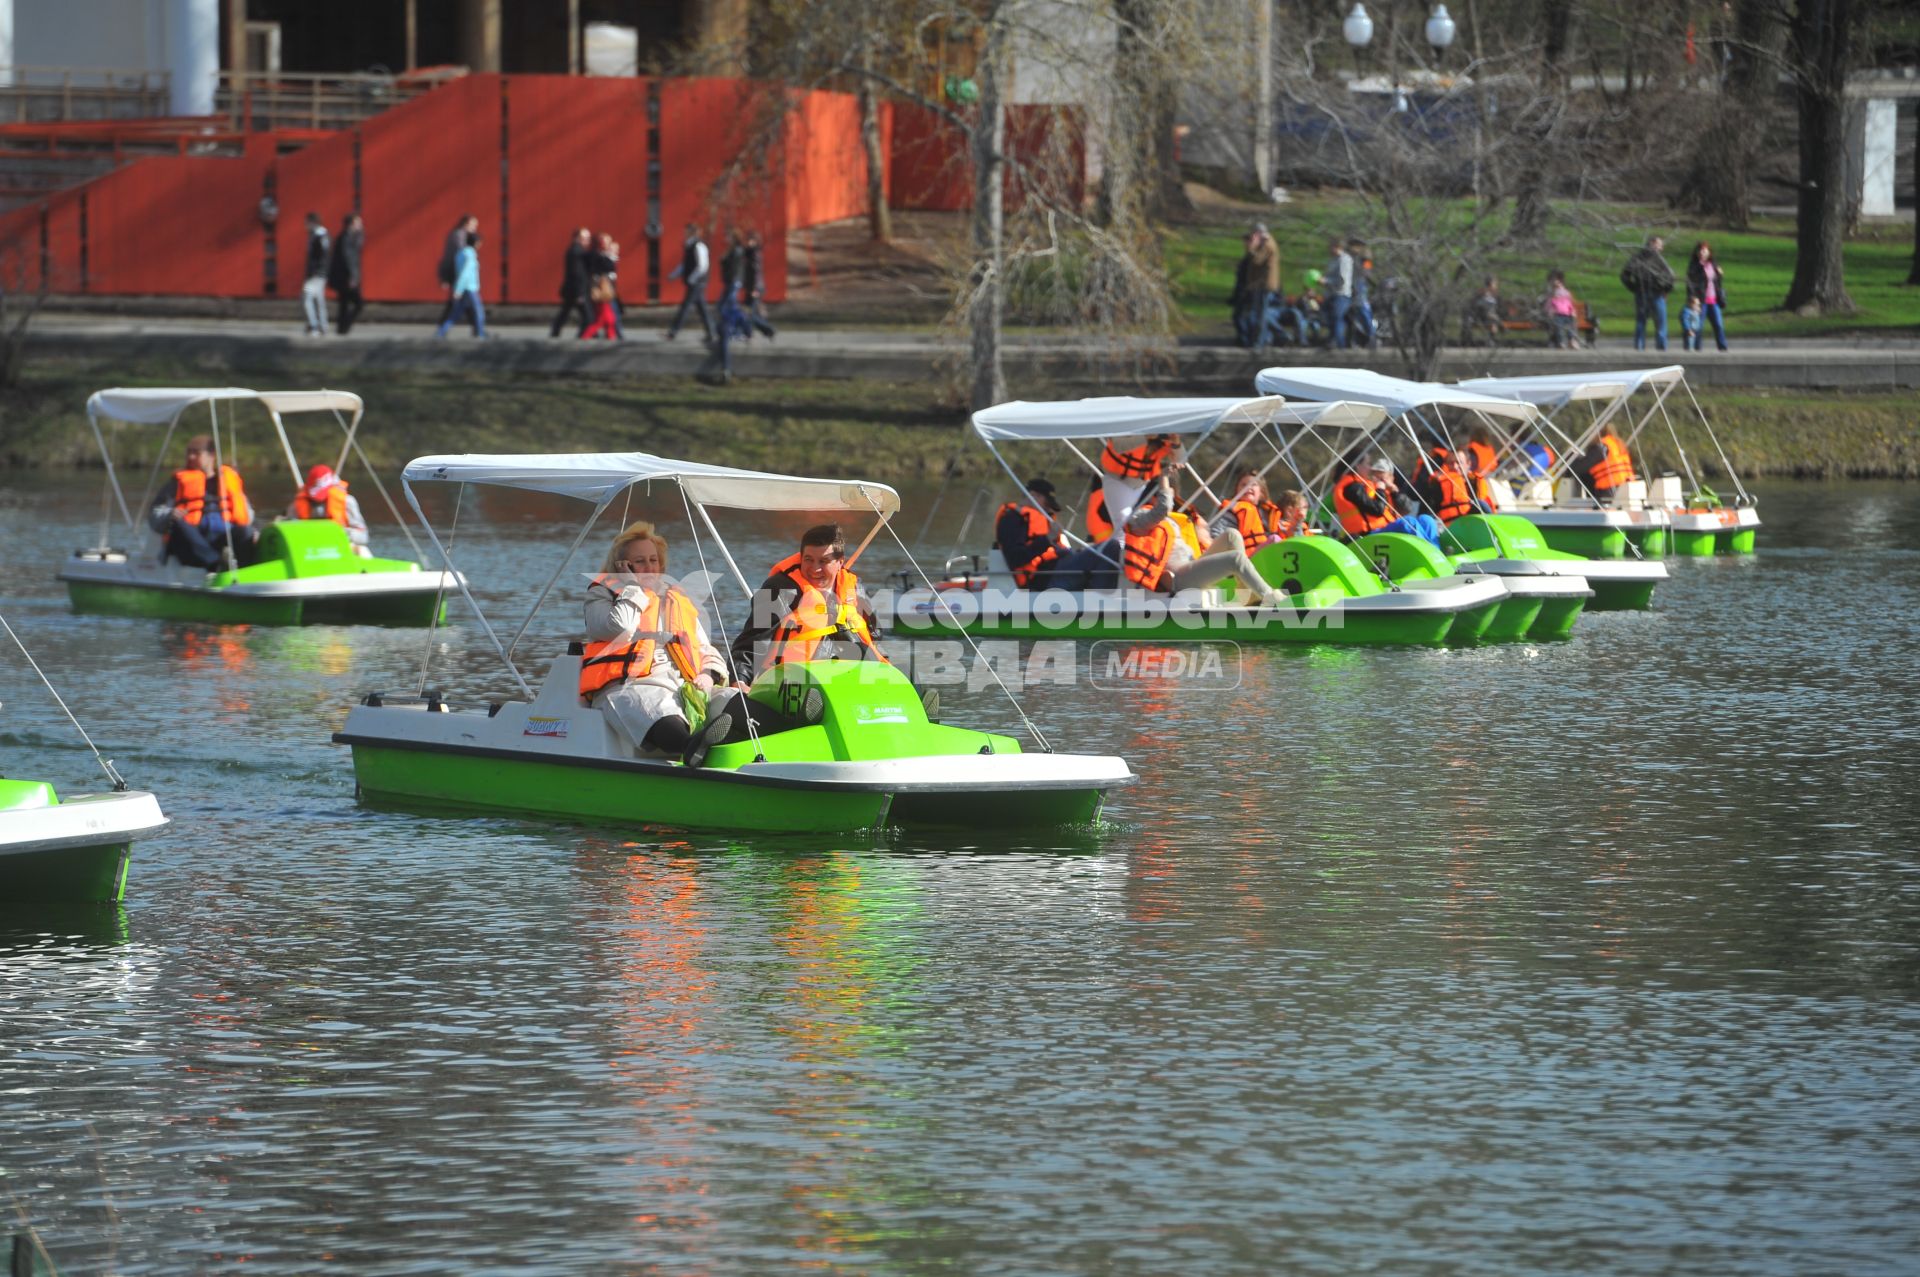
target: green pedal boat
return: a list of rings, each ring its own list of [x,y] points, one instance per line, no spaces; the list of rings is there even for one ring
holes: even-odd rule
[[[902,632],[1024,639],[1221,640],[1255,644],[1304,643],[1362,646],[1436,646],[1483,641],[1510,595],[1502,582],[1486,577],[1442,576],[1395,583],[1336,539],[1310,534],[1263,547],[1250,557],[1263,579],[1284,597],[1276,607],[1237,597],[1233,584],[1163,595],[1124,585],[1111,557],[1073,588],[1019,589],[997,547],[981,558],[982,568],[914,587],[908,577],[894,602],[894,622]],[[1021,491],[1023,484],[1001,449],[1009,445],[1060,445],[1104,483],[1110,481],[1088,455],[1112,442],[1158,435],[1174,437],[1194,456],[1217,435],[1240,441],[1234,455],[1258,432],[1300,415],[1278,395],[1248,399],[1099,397],[1073,401],[1007,403],[973,414],[974,431]],[[1312,415],[1376,424],[1384,414],[1363,404],[1312,405]],[[1074,526],[1070,511],[1061,522]]]
[[[1649,608],[1656,587],[1670,577],[1665,565],[1629,547],[1623,533],[1613,554],[1581,554],[1558,543],[1533,509],[1515,509],[1511,483],[1497,474],[1488,476],[1494,513],[1455,518],[1441,548],[1457,573],[1498,577],[1516,592],[1544,591],[1539,619],[1529,638],[1565,637],[1579,611],[1570,612],[1569,582],[1581,580],[1585,611],[1633,610]],[[1437,441],[1458,454],[1475,427],[1497,442],[1496,456],[1502,468],[1521,468],[1526,461],[1518,446],[1522,431],[1548,428],[1547,418],[1532,403],[1469,386],[1414,382],[1361,369],[1301,367],[1265,369],[1255,381],[1259,388],[1304,399],[1358,401],[1379,406],[1386,414],[1386,424],[1355,443],[1336,448],[1318,475],[1308,481],[1311,491],[1323,491],[1334,479],[1339,457],[1374,447],[1389,430],[1410,441],[1418,454]],[[1593,511],[1627,524],[1636,517],[1627,511]],[[1393,562],[1414,565],[1419,556],[1394,555]]]
[[[434,697],[367,696],[332,739],[351,748],[359,792],[367,799],[662,827],[779,832],[829,832],[897,825],[979,826],[1075,823],[1097,820],[1107,793],[1136,780],[1121,758],[1054,754],[1024,714],[1041,752],[1026,752],[1015,738],[930,722],[920,695],[900,672],[885,662],[816,660],[775,665],[758,675],[746,693],[793,725],[713,747],[702,768],[639,750],[579,694],[579,647],[556,656],[535,693],[461,581],[460,589],[523,697],[459,708]],[[406,467],[406,497],[420,511],[414,484],[429,481],[499,485],[591,501],[593,513],[528,613],[530,621],[599,515],[636,485],[654,493],[679,487],[689,525],[707,533],[743,594],[753,595],[713,525],[710,508],[833,512],[877,516],[876,533],[899,509],[898,495],[886,485],[763,474],[629,453],[426,457]],[[682,582],[694,600],[705,599],[707,585]]]
[[[1536,522],[1556,547],[1596,557],[1622,558],[1632,545],[1648,554],[1687,557],[1753,553],[1760,524],[1756,498],[1746,490],[1679,364],[1656,368],[1608,372],[1477,379],[1460,383],[1463,388],[1522,400],[1537,406],[1563,439],[1564,451],[1546,471],[1515,487],[1523,513]],[[1571,468],[1603,430],[1611,425],[1632,454],[1656,416],[1665,427],[1683,473],[1636,479],[1616,492],[1613,505],[1603,507],[1583,491]],[[1736,492],[1729,503],[1702,482],[1673,424],[1668,407],[1681,392]],[[1589,420],[1578,424],[1570,416],[1582,408],[1591,409]]]
[[[117,902],[123,899],[133,842],[160,831],[168,823],[153,794],[129,789],[109,759],[102,757],[4,616],[0,616],[0,626],[92,752],[113,787],[113,792],[77,795],[61,799],[51,782],[0,777],[0,904]]]
[[[205,405],[216,456],[229,465],[236,452],[236,411],[251,403],[263,409],[291,474],[289,493],[304,481],[283,417],[296,414],[331,414],[340,424],[344,440],[331,468],[338,473],[351,454],[366,462],[356,437],[364,408],[358,396],[341,391],[259,392],[238,388],[209,389],[118,389],[96,392],[88,402],[89,417],[106,466],[108,495],[98,545],[75,551],[59,572],[75,611],[176,620],[269,625],[339,624],[428,625],[440,616],[453,579],[442,572],[422,571],[416,561],[373,557],[354,545],[342,524],[325,518],[266,521],[283,502],[253,493],[257,542],[242,555],[233,544],[221,547],[226,563],[213,571],[166,560],[163,539],[135,517],[122,490],[103,422],[167,427],[154,463],[153,489],[169,459],[169,447],[188,410]],[[111,521],[116,504],[126,526],[117,535]],[[394,520],[412,541],[397,510]]]

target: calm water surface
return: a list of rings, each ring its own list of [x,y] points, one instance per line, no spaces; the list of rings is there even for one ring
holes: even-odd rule
[[[1143,775],[1099,832],[748,839],[373,810],[355,804],[348,752],[327,742],[360,692],[418,686],[422,631],[246,629],[71,616],[53,572],[99,511],[92,477],[0,478],[7,541],[0,605],[130,780],[160,793],[174,825],[138,849],[124,911],[0,911],[0,1235],[30,1222],[68,1273],[468,1273],[1463,1273],[1910,1274],[1920,1271],[1920,869],[1920,489],[1869,485],[1765,488],[1761,557],[1678,564],[1653,613],[1587,617],[1571,644],[1464,652],[1256,651],[1233,695],[1040,687],[1027,707],[1066,748],[1125,754]],[[571,508],[495,495],[463,511],[456,553],[509,621],[574,528]],[[91,761],[16,656],[0,659],[0,768],[97,788]],[[460,610],[436,640],[434,683],[477,697],[507,684]],[[996,693],[947,689],[948,721],[1013,728]],[[737,522],[745,562],[774,558],[801,522]],[[550,654],[578,618],[570,596],[537,618],[528,650]],[[964,504],[950,497],[928,540],[944,551]],[[931,494],[909,494],[909,534]]]

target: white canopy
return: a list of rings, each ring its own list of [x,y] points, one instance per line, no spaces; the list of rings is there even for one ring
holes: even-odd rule
[[[664,458],[640,452],[615,453],[463,455],[425,456],[410,462],[402,473],[405,482],[438,481],[484,484],[553,493],[599,504],[635,482],[658,480],[677,482],[691,500],[703,505],[760,510],[839,510],[890,515],[899,509],[899,495],[886,485],[860,480],[835,480],[787,476]]]
[[[1289,402],[1284,410],[1274,419],[1277,424],[1298,426],[1309,428],[1346,429],[1369,431],[1380,424],[1387,416],[1386,410],[1376,405],[1346,401],[1336,401],[1325,403]]]
[[[88,415],[133,424],[169,424],[189,406],[212,401],[258,401],[274,413],[282,414],[333,410],[357,415],[363,407],[361,397],[345,391],[308,391],[262,392],[236,387],[212,388],[116,388],[96,392],[88,399]]]
[[[1539,375],[1515,377],[1493,377],[1465,380],[1458,383],[1462,389],[1520,399],[1544,408],[1557,408],[1571,402],[1589,400],[1611,400],[1637,392],[1642,386],[1666,384],[1684,378],[1684,368],[1677,364],[1652,369]]]
[[[987,441],[1084,439],[1157,434],[1203,435],[1223,424],[1235,422],[1251,425],[1279,420],[1286,401],[1276,396],[1244,399],[1220,398],[1147,398],[1116,396],[1067,401],[1005,403],[973,414],[975,432]]]
[[[1331,401],[1350,400],[1377,405],[1392,416],[1400,416],[1426,406],[1453,406],[1493,416],[1529,420],[1539,415],[1534,406],[1514,398],[1479,392],[1443,384],[1414,382],[1362,369],[1315,367],[1275,367],[1262,370],[1256,377],[1256,389],[1267,394],[1283,394],[1292,399]]]

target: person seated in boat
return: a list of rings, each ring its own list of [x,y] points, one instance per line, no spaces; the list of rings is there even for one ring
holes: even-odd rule
[[[1017,586],[1024,589],[1044,589],[1050,586],[1051,569],[1073,548],[1057,522],[1061,509],[1053,484],[1043,477],[1035,477],[1026,483],[1027,503],[1008,501],[997,512],[995,522],[995,545],[1003,554]]]
[[[1607,504],[1616,488],[1623,487],[1635,478],[1631,457],[1625,445],[1611,427],[1606,427],[1573,467],[1574,475],[1600,503]]]
[[[1127,584],[1155,593],[1174,594],[1184,589],[1213,588],[1231,576],[1255,599],[1268,607],[1279,606],[1283,597],[1261,577],[1248,558],[1238,529],[1228,528],[1212,539],[1210,551],[1200,555],[1173,515],[1176,501],[1170,480],[1162,475],[1144,494],[1125,524],[1122,567]]]
[[[1519,457],[1524,466],[1525,478],[1532,480],[1548,477],[1557,459],[1556,452],[1535,433],[1529,435],[1519,448]]]
[[[1462,461],[1462,468],[1472,488],[1474,499],[1481,504],[1481,512],[1491,513],[1494,508],[1493,497],[1490,484],[1498,466],[1498,457],[1491,433],[1483,426],[1476,425],[1470,429]]]
[[[1085,522],[1089,543],[1098,547],[1115,538],[1117,530],[1111,518],[1104,498],[1103,477],[1097,473],[1091,478],[1087,500]]]
[[[846,543],[838,524],[822,524],[805,530],[798,551],[775,565],[753,596],[749,623],[735,639],[732,651],[735,668],[757,672],[790,661],[829,660],[887,660],[873,638],[877,626],[871,606],[861,594],[857,576],[844,565]]]
[[[1290,526],[1284,505],[1269,500],[1264,479],[1258,470],[1249,468],[1241,472],[1235,479],[1233,496],[1212,522],[1216,532],[1232,528],[1239,532],[1244,549],[1250,555],[1267,545],[1291,535],[1297,535],[1305,514],[1305,499],[1298,493],[1290,494],[1300,500],[1299,516]]]
[[[252,513],[240,477],[233,467],[218,463],[212,438],[200,434],[186,441],[184,467],[173,474],[169,487],[162,489],[153,505],[150,524],[165,540],[164,557],[209,571],[228,566],[230,549],[233,567],[250,564],[255,543]],[[209,499],[210,487],[218,497]]]
[[[1169,434],[1118,436],[1105,440],[1100,460],[1103,494],[1107,515],[1117,525],[1124,524],[1152,481],[1185,462],[1185,452],[1176,435]]]
[[[603,713],[617,732],[636,750],[678,756],[687,767],[701,767],[712,746],[749,737],[748,719],[759,732],[770,733],[797,725],[744,695],[743,685],[730,682],[728,662],[710,640],[694,602],[666,578],[667,542],[649,522],[631,523],[614,538],[601,571],[589,585],[584,607],[585,641],[580,668],[579,693],[584,704]],[[707,719],[697,731],[690,725],[682,688],[707,697]]]
[[[360,557],[371,557],[367,525],[357,499],[350,494],[347,484],[337,478],[331,467],[322,462],[309,467],[305,481],[287,508],[286,516],[295,520],[328,519],[344,527],[355,554]]]
[[[1279,511],[1279,525],[1274,529],[1276,537],[1282,540],[1298,536],[1311,535],[1314,531],[1311,522],[1309,501],[1304,492],[1292,489],[1281,490],[1275,500]]]
[[[1434,443],[1419,459],[1408,485],[1421,505],[1444,525],[1476,510],[1471,492],[1469,478],[1463,471],[1457,456],[1442,444]]]
[[[1382,531],[1407,533],[1427,540],[1439,547],[1444,529],[1438,520],[1426,513],[1401,513],[1396,498],[1395,468],[1388,458],[1380,456],[1363,471],[1350,463],[1348,473],[1337,482],[1334,492],[1334,509],[1344,532],[1351,538]]]

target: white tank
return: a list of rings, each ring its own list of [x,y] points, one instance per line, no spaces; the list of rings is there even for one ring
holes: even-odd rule
[[[213,114],[219,63],[219,0],[164,0],[164,65],[170,76],[170,113],[177,116],[199,116]]]

